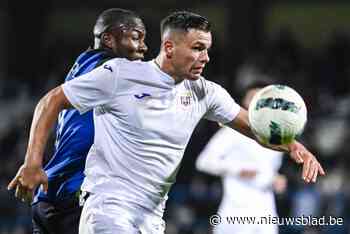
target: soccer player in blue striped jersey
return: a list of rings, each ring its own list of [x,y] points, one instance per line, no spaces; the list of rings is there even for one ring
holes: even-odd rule
[[[75,109],[66,109],[59,114],[56,132],[56,138],[54,155],[44,168],[29,168],[26,171],[26,177],[39,177],[44,185],[38,189],[32,202],[33,197],[32,194],[28,194],[24,200],[32,203],[33,223],[33,233],[38,234],[71,234],[78,233],[79,222],[81,211],[79,204],[79,191],[84,178],[84,170],[86,157],[94,139],[94,134],[93,113],[90,111],[82,115]],[[77,59],[66,77],[65,81],[71,80],[92,70],[112,58],[119,57],[131,60],[143,59],[147,48],[144,42],[145,36],[145,27],[140,17],[131,11],[117,8],[112,8],[101,13],[97,19],[94,29],[94,48],[89,49],[81,54]]]

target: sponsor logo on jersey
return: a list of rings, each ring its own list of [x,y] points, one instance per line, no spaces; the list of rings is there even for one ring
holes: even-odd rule
[[[138,99],[142,99],[146,97],[150,97],[151,95],[147,93],[143,93],[140,95],[141,94],[135,95],[133,96]]]
[[[103,66],[103,68],[112,72],[113,72],[112,67],[106,64]]]

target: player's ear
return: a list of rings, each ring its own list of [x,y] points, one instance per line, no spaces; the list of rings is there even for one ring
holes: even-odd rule
[[[174,42],[169,40],[166,40],[163,44],[165,53],[167,58],[171,58],[173,56],[174,46]]]
[[[112,48],[113,44],[113,38],[111,34],[107,33],[103,33],[101,37],[102,43],[103,44],[109,48]]]

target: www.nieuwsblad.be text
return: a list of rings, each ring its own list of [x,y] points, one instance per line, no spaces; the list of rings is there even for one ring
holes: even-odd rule
[[[277,217],[269,215],[261,217],[245,216],[222,216],[215,214],[210,217],[209,220],[210,225],[215,226],[223,224],[250,225],[280,225],[278,226],[288,225],[317,226],[328,226],[343,225],[345,220],[341,217],[325,216],[318,217],[310,216],[286,217]]]

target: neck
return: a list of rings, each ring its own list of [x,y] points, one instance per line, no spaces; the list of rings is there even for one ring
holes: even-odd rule
[[[156,64],[159,68],[161,70],[165,73],[167,74],[175,80],[175,84],[179,83],[185,79],[183,78],[178,76],[176,73],[174,68],[168,59],[166,58],[161,53],[155,58],[155,62]]]

